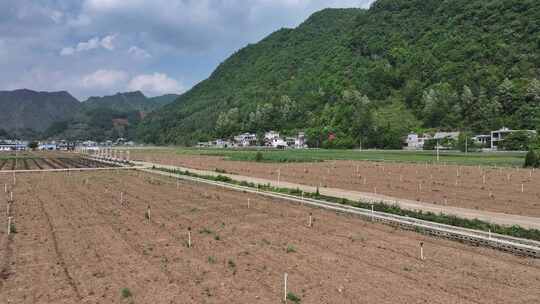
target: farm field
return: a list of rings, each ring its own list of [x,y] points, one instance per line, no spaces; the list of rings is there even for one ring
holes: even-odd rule
[[[258,151],[263,153],[264,162],[310,162],[336,160],[377,161],[384,161],[414,163],[433,163],[437,161],[436,155],[436,151],[379,150],[343,150],[321,149],[288,149],[284,150],[268,149],[261,150],[253,149],[228,149],[194,148],[157,148],[147,147],[146,152],[151,151],[155,153],[173,153],[187,155],[220,156],[230,160],[245,161],[254,161]],[[525,153],[520,152],[475,152],[465,153],[454,151],[440,151],[440,163],[463,165],[502,166],[515,167],[522,167]]]
[[[540,298],[540,261],[518,257],[502,252],[424,236],[334,213],[220,188],[174,180],[136,172],[80,172],[69,175],[56,173],[18,174],[12,209],[17,232],[8,238],[4,229],[0,229],[0,298],[7,303],[278,303],[283,297],[283,275],[288,272],[288,289],[304,303],[496,303],[537,303]],[[419,259],[419,242],[424,242],[425,261]],[[186,247],[188,226],[192,233],[192,248]],[[307,228],[307,217],[311,212],[315,220],[312,228]],[[0,182],[10,182],[8,176],[0,176]],[[2,216],[1,227],[7,227],[6,219]],[[144,218],[149,206],[150,220]]]
[[[274,163],[243,161],[233,161],[216,156],[176,154],[173,150],[151,151],[138,150],[131,153],[133,159],[178,166],[263,178],[297,183],[312,186],[327,187],[382,194],[393,197],[449,206],[527,216],[540,217],[540,172],[535,170],[501,167],[442,165],[342,160],[308,163]]]
[[[0,171],[13,170],[38,170],[55,169],[78,168],[95,168],[110,167],[113,165],[106,164],[96,161],[80,157],[78,154],[63,152],[36,152],[10,153],[0,152]]]

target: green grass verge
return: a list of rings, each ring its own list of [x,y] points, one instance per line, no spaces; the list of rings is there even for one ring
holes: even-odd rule
[[[195,155],[218,156],[224,157],[229,160],[242,161],[256,161],[257,152],[262,152],[262,162],[316,162],[328,160],[351,160],[384,161],[418,163],[437,163],[436,151],[413,151],[391,150],[338,150],[316,149],[290,149],[284,150],[262,149],[209,149],[187,148],[174,148],[172,149],[152,150],[158,153],[174,153],[184,155]],[[443,163],[463,165],[504,166],[522,167],[523,166],[525,153],[517,152],[482,152],[466,153],[451,151],[441,151],[439,163]]]
[[[500,234],[515,237],[540,241],[540,230],[534,229],[527,229],[517,225],[511,226],[504,226],[483,221],[476,219],[467,219],[441,213],[436,213],[403,209],[397,205],[393,205],[384,203],[377,203],[373,204],[364,202],[358,202],[345,199],[321,195],[318,192],[314,193],[303,192],[304,197],[318,199],[354,207],[371,210],[372,206],[375,211],[414,218],[444,224],[459,227]],[[228,183],[257,189],[265,191],[274,192],[298,196],[302,196],[302,191],[298,189],[282,188],[273,187],[268,184],[266,185],[251,183],[243,181],[242,182],[236,181],[226,176],[220,175],[215,176],[209,175],[200,175],[187,171],[168,169],[167,168],[153,167],[153,169],[169,173],[177,174],[200,178],[208,180]]]

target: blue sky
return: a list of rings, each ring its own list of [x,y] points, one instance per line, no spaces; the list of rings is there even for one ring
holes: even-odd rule
[[[372,0],[140,0],[1,0],[0,5],[0,90],[24,88],[47,91],[67,90],[81,100],[89,96],[97,96],[141,89],[146,95],[152,96],[168,93],[181,93],[207,77],[217,65],[235,51],[249,43],[255,43],[277,29],[284,27],[295,27],[314,12],[327,7],[368,7]]]

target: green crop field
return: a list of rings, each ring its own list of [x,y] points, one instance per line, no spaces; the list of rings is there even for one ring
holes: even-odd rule
[[[418,163],[432,163],[437,162],[436,151],[430,151],[377,150],[338,150],[316,149],[282,150],[258,149],[213,149],[183,148],[169,148],[153,150],[157,153],[174,153],[186,155],[197,155],[220,156],[224,157],[230,160],[247,161],[255,161],[257,152],[262,152],[262,162],[312,162],[330,160],[358,160],[381,161],[403,162]],[[497,166],[507,166],[522,167],[524,159],[524,153],[520,152],[485,152],[465,153],[453,151],[441,151],[440,154],[439,162],[451,164],[470,165]]]

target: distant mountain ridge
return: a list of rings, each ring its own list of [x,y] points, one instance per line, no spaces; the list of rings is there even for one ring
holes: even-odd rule
[[[36,131],[42,131],[49,127],[52,123],[72,118],[80,108],[80,102],[66,91],[52,92],[39,92],[26,89],[9,91],[0,91],[0,128],[8,131],[29,129]]]
[[[145,114],[149,113],[175,100],[180,95],[172,94],[148,98],[140,91],[120,93],[111,96],[91,97],[81,103],[67,91],[52,92],[40,92],[27,89],[20,89],[11,91],[0,91],[0,129],[11,135],[19,137],[54,137],[71,135],[73,139],[79,136],[85,138],[94,136],[103,137],[98,133],[109,131],[113,126],[108,124],[115,118],[128,119],[131,125],[135,126]]]

